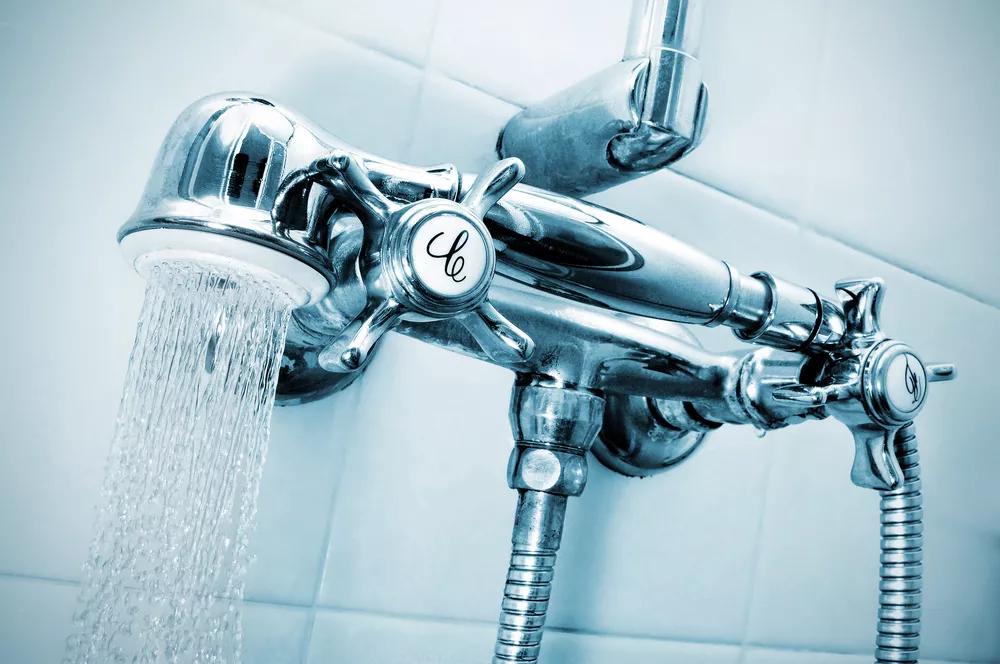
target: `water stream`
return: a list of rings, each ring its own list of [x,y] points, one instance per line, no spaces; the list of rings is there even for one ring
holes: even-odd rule
[[[241,605],[249,556],[247,542],[253,526],[278,372],[291,303],[281,290],[260,278],[196,263],[168,262],[152,267],[129,365],[107,469],[96,532],[85,568],[74,636],[69,637],[65,662],[74,664],[120,662],[240,662],[242,646]]]

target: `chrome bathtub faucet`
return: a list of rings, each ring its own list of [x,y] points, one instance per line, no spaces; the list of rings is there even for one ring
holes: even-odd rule
[[[493,662],[538,662],[567,501],[586,489],[589,451],[611,470],[631,476],[653,475],[684,462],[718,427],[741,423],[765,431],[832,416],[846,424],[856,441],[852,481],[882,492],[882,565],[877,661],[916,662],[919,655],[922,527],[914,419],[926,403],[928,383],[955,377],[952,365],[925,365],[916,350],[883,334],[879,320],[880,280],[840,281],[833,299],[765,272],[747,273],[622,214],[569,196],[594,192],[667,165],[699,145],[708,102],[697,56],[700,0],[637,0],[624,59],[582,83],[520,113],[506,125],[497,147],[506,158],[478,177],[446,164],[423,168],[386,160],[356,149],[268,99],[242,92],[202,98],[182,113],[163,143],[141,203],[117,235],[124,252],[139,272],[157,261],[195,258],[219,267],[239,267],[279,284],[294,302],[277,389],[279,404],[313,401],[344,388],[362,375],[390,330],[503,367],[515,374],[509,411],[514,443],[507,471],[508,484],[518,495]],[[684,325],[727,326],[744,345],[731,353],[704,350]]]

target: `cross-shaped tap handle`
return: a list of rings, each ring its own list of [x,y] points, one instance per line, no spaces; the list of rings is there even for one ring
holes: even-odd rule
[[[887,338],[881,330],[880,311],[884,285],[880,279],[856,279],[837,282],[836,290],[845,313],[846,331],[842,346],[831,353],[830,360],[814,384],[794,384],[773,391],[774,399],[811,407],[821,407],[848,426],[854,437],[856,449],[851,478],[855,485],[882,490],[895,489],[903,483],[903,476],[893,448],[896,431],[915,417],[925,404],[928,383],[954,379],[955,367],[949,364],[925,365],[913,349],[901,342]]]
[[[455,318],[467,328],[489,356],[505,364],[527,358],[533,350],[532,340],[494,308],[487,298],[495,271],[495,249],[482,219],[492,206],[524,176],[524,165],[516,158],[502,160],[480,176],[458,202],[438,197],[402,204],[389,199],[372,183],[362,161],[347,151],[337,151],[315,162],[313,168],[319,175],[338,180],[351,194],[365,233],[358,261],[368,298],[362,311],[319,356],[319,364],[330,371],[354,372],[363,366],[381,337],[401,320],[418,322]]]

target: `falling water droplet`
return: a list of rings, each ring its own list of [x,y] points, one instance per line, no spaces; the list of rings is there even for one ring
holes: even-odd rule
[[[151,271],[119,411],[95,535],[85,567],[75,634],[68,639],[66,662],[72,664],[118,662],[239,662],[242,650],[240,609],[248,560],[248,538],[252,528],[290,302],[280,289],[249,274],[225,273],[190,261],[157,264]]]
[[[225,332],[226,324],[225,311],[219,311],[210,337],[206,348],[204,368],[206,373],[211,373],[215,370],[217,350],[220,342]]]

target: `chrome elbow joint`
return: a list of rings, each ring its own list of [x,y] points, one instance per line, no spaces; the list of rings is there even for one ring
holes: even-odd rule
[[[527,183],[577,197],[600,191],[667,166],[693,150],[701,141],[707,114],[708,92],[703,82],[697,51],[702,12],[702,0],[635,0],[623,60],[521,112],[509,121],[497,141],[500,156],[517,156],[527,164]]]

